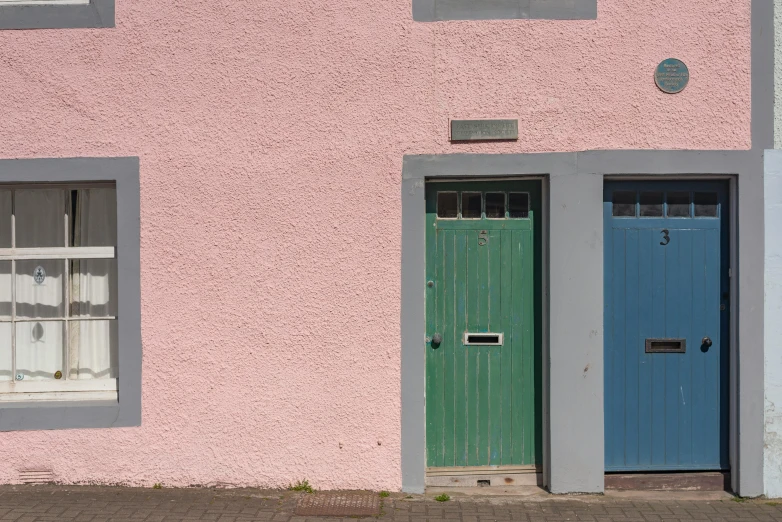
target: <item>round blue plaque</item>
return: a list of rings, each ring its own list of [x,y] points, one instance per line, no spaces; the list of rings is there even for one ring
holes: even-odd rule
[[[659,89],[666,93],[673,94],[683,91],[686,87],[689,81],[689,71],[687,67],[680,59],[669,58],[659,64],[655,72],[655,82]]]

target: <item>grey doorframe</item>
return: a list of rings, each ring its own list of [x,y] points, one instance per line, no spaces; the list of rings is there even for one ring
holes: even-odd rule
[[[737,283],[737,346],[732,347],[738,356],[735,396],[742,399],[730,422],[735,439],[732,454],[734,491],[744,496],[762,495],[763,417],[763,315],[757,310],[763,310],[763,206],[762,151],[593,151],[573,153],[405,156],[403,167],[402,192],[402,471],[403,491],[422,492],[425,486],[425,299],[425,181],[446,177],[481,178],[511,176],[546,176],[548,180],[548,316],[549,384],[548,431],[544,435],[544,472],[553,493],[604,491],[603,360],[603,231],[602,199],[604,178],[619,176],[655,178],[705,176],[736,176],[738,187],[738,223],[737,246],[738,266],[732,267]]]

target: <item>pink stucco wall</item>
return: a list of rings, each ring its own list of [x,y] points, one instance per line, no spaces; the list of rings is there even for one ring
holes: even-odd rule
[[[600,0],[598,21],[501,21],[424,24],[411,22],[410,1],[212,0],[118,0],[116,30],[0,31],[0,157],[141,156],[142,204],[143,426],[135,429],[0,433],[0,482],[17,482],[19,468],[53,468],[59,481],[174,485],[217,484],[276,486],[307,477],[317,488],[400,488],[400,180],[404,153],[569,151],[582,149],[647,148],[745,149],[750,147],[750,0]],[[516,143],[451,145],[446,136],[450,117],[518,117],[521,137]],[[652,78],[655,64],[671,56],[686,61],[693,77],[685,93],[672,97],[658,92]]]

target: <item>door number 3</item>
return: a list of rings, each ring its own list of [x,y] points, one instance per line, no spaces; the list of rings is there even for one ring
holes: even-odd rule
[[[488,242],[488,235],[487,231],[484,230],[479,233],[478,238],[478,245],[481,246],[485,246]]]
[[[661,232],[661,233],[663,237],[661,242],[659,243],[664,246],[665,246],[669,244],[670,243],[669,230],[664,228]]]

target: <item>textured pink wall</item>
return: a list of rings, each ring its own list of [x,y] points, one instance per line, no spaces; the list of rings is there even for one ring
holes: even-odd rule
[[[0,482],[18,481],[18,468],[52,467],[59,481],[181,485],[221,483],[276,486],[307,477],[317,488],[400,488],[400,177],[404,153],[568,151],[581,149],[646,148],[746,149],[750,146],[749,0],[600,0],[597,22],[515,21],[412,23],[410,1],[212,0],[117,0],[116,30],[0,31],[0,158],[140,155],[142,192],[143,427],[132,429],[0,434]],[[446,128],[450,117],[518,117],[521,137],[517,143],[450,145]],[[658,92],[651,77],[657,62],[672,56],[686,61],[693,77],[687,91],[674,97]]]

